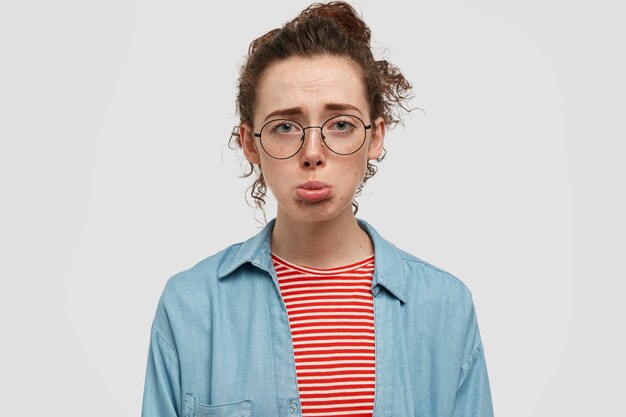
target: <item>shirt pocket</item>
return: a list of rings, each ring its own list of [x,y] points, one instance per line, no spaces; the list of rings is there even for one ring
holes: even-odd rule
[[[201,403],[193,393],[187,391],[186,396],[184,410],[184,417],[251,417],[252,413],[252,400],[244,400],[221,404],[209,405]]]

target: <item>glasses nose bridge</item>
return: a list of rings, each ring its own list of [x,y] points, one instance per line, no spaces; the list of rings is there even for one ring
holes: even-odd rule
[[[302,142],[304,142],[306,137],[306,130],[309,129],[320,129],[320,136],[322,144],[324,140],[323,127],[324,126],[308,126],[302,128],[302,139],[301,137]]]

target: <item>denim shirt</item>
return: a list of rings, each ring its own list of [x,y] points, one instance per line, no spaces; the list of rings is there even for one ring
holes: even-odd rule
[[[242,243],[233,245],[169,279],[159,300],[151,332],[143,401],[142,417],[297,417],[301,411],[289,322],[272,262],[270,240],[274,219],[257,235]],[[494,415],[485,359],[471,293],[459,279],[399,249],[384,239],[366,221],[358,220],[359,225],[368,233],[374,244],[375,266],[371,287],[373,295],[375,334],[375,395],[373,416],[378,417],[486,417]]]

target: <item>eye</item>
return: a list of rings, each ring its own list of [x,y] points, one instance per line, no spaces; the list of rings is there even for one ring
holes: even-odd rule
[[[286,123],[281,123],[277,128],[279,132],[284,133],[288,133],[292,131],[293,129],[293,125],[290,123],[284,122]]]
[[[283,134],[291,134],[298,133],[300,129],[299,129],[297,125],[290,121],[279,121],[271,126],[270,133]]]
[[[330,130],[340,132],[348,132],[354,129],[355,125],[349,121],[347,120],[337,120],[332,123],[329,127]]]
[[[339,130],[345,130],[349,128],[349,124],[347,122],[343,121],[338,121],[336,124],[336,128]]]

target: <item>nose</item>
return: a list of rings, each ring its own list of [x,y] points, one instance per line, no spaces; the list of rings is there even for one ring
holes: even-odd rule
[[[312,126],[304,129],[304,141],[301,159],[301,163],[303,167],[322,166],[324,165],[326,156],[323,148],[325,147],[322,136],[322,131],[320,127]],[[307,136],[307,130],[311,130],[308,133],[308,139]]]

